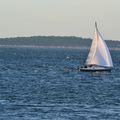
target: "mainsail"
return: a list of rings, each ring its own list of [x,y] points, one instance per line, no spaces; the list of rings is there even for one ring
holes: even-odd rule
[[[112,59],[108,48],[99,31],[97,27],[97,23],[95,23],[95,31],[94,36],[90,50],[89,55],[88,53],[88,57],[86,61],[86,65],[95,65],[109,67],[113,67]]]

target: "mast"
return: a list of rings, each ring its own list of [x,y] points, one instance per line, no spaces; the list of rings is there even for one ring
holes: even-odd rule
[[[97,22],[95,20],[95,27],[98,32]]]

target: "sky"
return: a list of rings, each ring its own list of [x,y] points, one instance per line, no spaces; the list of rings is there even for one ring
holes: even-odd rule
[[[120,32],[119,34],[120,28],[120,0],[0,0],[0,37],[4,37],[31,36],[40,36],[38,35],[47,36],[53,36],[51,35],[60,36],[75,36],[87,38],[92,38],[94,30],[94,22],[97,21],[99,30],[100,30],[103,36],[103,38],[113,40],[120,40]]]

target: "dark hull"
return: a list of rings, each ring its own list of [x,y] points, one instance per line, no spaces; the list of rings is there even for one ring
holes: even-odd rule
[[[106,71],[107,72],[111,72],[112,69],[110,68],[99,68],[101,69],[97,68],[93,68],[95,69],[89,68],[80,68],[80,71],[87,72],[101,72]]]
[[[80,69],[80,71],[87,72],[105,72],[105,71],[107,72],[111,72],[111,69],[107,69],[101,70],[103,69],[99,70],[91,70],[87,69],[89,70],[85,69],[87,70],[83,69]]]

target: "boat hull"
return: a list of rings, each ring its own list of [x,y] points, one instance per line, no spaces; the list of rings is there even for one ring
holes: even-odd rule
[[[87,67],[82,67],[81,66],[80,71],[89,72],[99,72],[106,71],[111,72],[112,68],[108,67],[91,67],[85,68]]]

